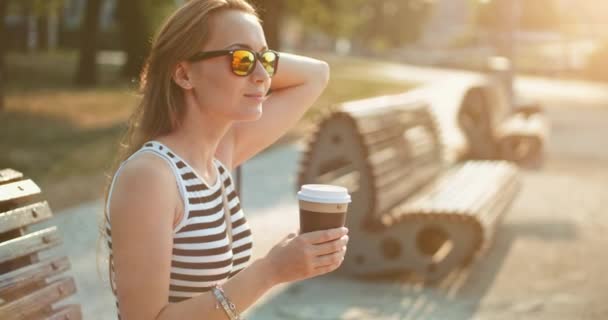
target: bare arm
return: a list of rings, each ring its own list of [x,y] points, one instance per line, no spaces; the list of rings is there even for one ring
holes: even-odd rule
[[[269,290],[275,285],[271,277],[263,275],[269,275],[269,269],[264,259],[258,259],[249,266],[228,281],[222,286],[224,291],[228,297],[235,305],[239,312],[244,312],[265,294]],[[174,304],[168,304],[162,311],[156,319],[176,319],[185,320],[189,319],[198,320],[203,319],[216,320],[223,320],[227,319],[222,309],[216,309],[216,300],[212,293],[208,292],[182,302]]]
[[[263,104],[263,115],[258,121],[238,123],[234,125],[233,130],[234,155],[231,162],[233,168],[244,162],[279,139],[289,129],[294,126],[301,117],[321,94],[327,85],[329,78],[329,67],[327,63],[319,60],[287,53],[281,53],[277,74],[272,79],[272,93]]]
[[[226,320],[222,309],[215,309],[216,301],[210,291],[179,303],[168,303],[172,248],[172,232],[176,207],[181,200],[171,171],[163,160],[150,155],[143,155],[125,166],[115,185],[110,204],[110,213],[117,294],[122,318],[126,320],[141,319],[173,319],[184,320],[193,319]],[[342,263],[347,239],[345,229],[331,229],[297,236],[293,234],[276,245],[264,258],[256,260],[223,285],[226,294],[242,313],[276,284],[309,278],[335,270]]]
[[[321,275],[335,270],[340,266],[344,256],[348,240],[347,231],[344,227],[308,233],[298,236],[291,234],[273,247],[266,257],[257,260],[223,285],[225,293],[237,307],[240,312],[247,310],[267,291],[275,285],[286,282],[292,282]],[[199,319],[203,314],[206,319],[214,320],[219,319],[225,320],[226,316],[221,309],[215,309],[216,300],[211,293],[207,293],[177,304],[169,304],[157,319]]]

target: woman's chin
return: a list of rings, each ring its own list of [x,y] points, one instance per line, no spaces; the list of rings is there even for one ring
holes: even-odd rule
[[[247,112],[239,114],[239,121],[254,121],[259,120],[262,116],[263,112],[262,111],[262,106],[260,103],[260,105],[247,109]]]

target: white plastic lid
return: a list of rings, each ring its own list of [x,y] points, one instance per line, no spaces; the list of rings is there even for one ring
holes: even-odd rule
[[[333,185],[313,184],[307,184],[302,186],[300,190],[297,194],[300,200],[315,202],[326,203],[351,203],[351,198],[347,189],[343,187]]]

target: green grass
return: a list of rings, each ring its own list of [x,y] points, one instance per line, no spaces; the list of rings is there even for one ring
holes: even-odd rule
[[[125,122],[137,100],[132,83],[118,79],[119,67],[107,65],[99,65],[100,83],[93,90],[74,86],[72,78],[77,66],[77,55],[73,52],[62,51],[42,54],[9,54],[6,59],[8,83],[5,109],[0,115],[0,168],[15,168],[39,183],[54,207],[62,208],[98,198],[103,190],[103,174],[113,163],[118,140],[125,130]],[[369,80],[361,70],[373,67],[376,62],[357,59],[322,56],[330,63],[332,74],[328,87],[300,123],[290,134],[295,135],[305,134],[307,130],[297,130],[309,126],[319,115],[329,111],[331,106],[344,101],[378,95],[402,92],[410,88],[413,84]],[[353,67],[357,67],[357,72],[353,73]]]
[[[71,51],[60,50],[44,53],[11,53],[7,54],[6,61],[7,74],[10,77],[6,88],[9,93],[22,92],[32,92],[67,89],[71,91],[80,91],[88,89],[79,89],[74,82],[74,75],[76,71],[78,62],[78,56],[76,51]],[[126,81],[115,81],[120,67],[112,65],[100,65],[98,68],[99,82],[96,88],[104,90],[110,90],[120,88],[128,88],[130,84]]]
[[[326,113],[333,109],[338,103],[353,100],[369,97],[387,94],[394,94],[403,92],[411,88],[411,84],[398,83],[387,81],[373,81],[362,79],[346,77],[341,77],[337,75],[333,75],[327,87],[323,93],[304,117],[304,121],[316,119],[316,116]]]

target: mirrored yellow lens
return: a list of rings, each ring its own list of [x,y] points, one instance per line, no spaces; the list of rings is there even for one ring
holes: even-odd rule
[[[240,75],[246,75],[250,72],[254,65],[255,58],[252,52],[244,50],[238,50],[234,52],[232,62],[232,69],[235,74]]]
[[[275,53],[270,51],[269,52],[265,52],[262,56],[262,64],[266,71],[270,76],[274,75],[276,67],[277,57]]]

